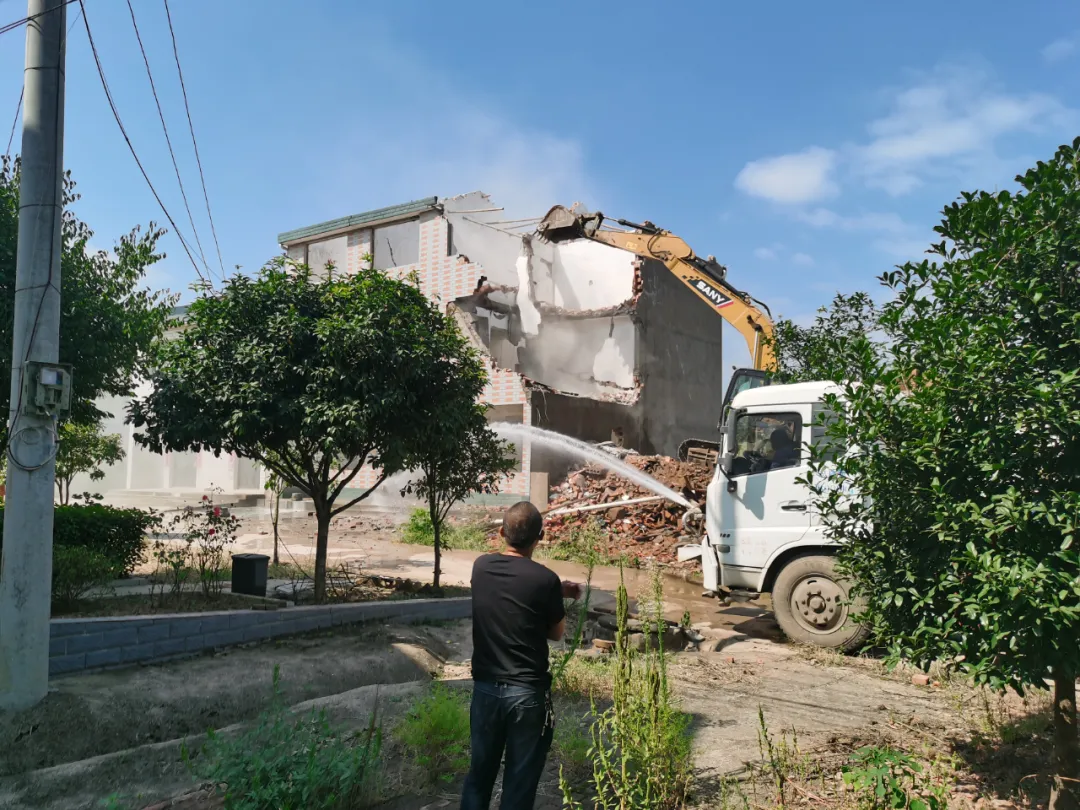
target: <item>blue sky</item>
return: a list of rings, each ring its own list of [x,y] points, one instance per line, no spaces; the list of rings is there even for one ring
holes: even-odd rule
[[[512,215],[540,215],[550,204],[582,201],[611,215],[657,222],[728,265],[733,282],[771,305],[775,314],[806,320],[838,290],[874,289],[876,275],[924,250],[939,210],[963,189],[1008,187],[1016,173],[1080,133],[1080,30],[1073,3],[912,2],[891,6],[863,2],[740,4],[715,2],[590,4],[441,3],[412,0],[375,4],[341,0],[172,0],[171,7],[224,263],[253,270],[277,252],[277,232],[417,197],[485,190]],[[111,119],[80,19],[69,41],[65,156],[83,195],[76,211],[98,232],[94,245],[106,248],[136,224],[164,220]],[[89,20],[121,115],[152,179],[184,233],[190,231],[124,0],[86,0]],[[161,0],[133,0],[203,246],[216,267]],[[5,142],[21,87],[25,33],[0,35],[0,128]],[[150,277],[151,284],[185,291],[195,272],[172,234],[163,243],[168,256]],[[26,15],[22,0],[0,0],[0,24]],[[746,357],[736,339],[727,341],[727,359],[738,365]]]

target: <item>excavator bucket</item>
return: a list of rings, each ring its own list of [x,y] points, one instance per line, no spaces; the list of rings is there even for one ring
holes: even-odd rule
[[[537,231],[544,240],[551,242],[561,242],[581,238],[585,235],[584,230],[585,217],[572,211],[561,205],[556,205],[543,217],[537,227]]]

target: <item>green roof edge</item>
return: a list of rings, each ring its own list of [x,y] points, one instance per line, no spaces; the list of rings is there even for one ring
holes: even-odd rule
[[[433,209],[438,204],[438,197],[433,196],[418,200],[368,211],[284,232],[278,235],[278,244],[284,244],[307,239],[321,234],[348,228],[356,227],[375,222],[403,217]]]

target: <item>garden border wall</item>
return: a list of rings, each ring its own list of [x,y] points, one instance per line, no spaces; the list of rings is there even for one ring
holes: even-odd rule
[[[471,597],[401,600],[331,605],[280,608],[275,610],[237,610],[198,613],[92,618],[53,619],[50,623],[49,675],[54,675],[140,663],[148,663],[213,649],[376,620],[412,621],[465,619],[471,617]]]

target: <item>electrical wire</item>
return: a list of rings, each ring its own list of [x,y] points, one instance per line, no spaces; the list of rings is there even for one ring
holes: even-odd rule
[[[219,261],[223,282],[225,279],[225,272],[215,224],[212,216],[204,173],[194,131],[189,102],[179,57],[177,43],[172,21],[168,0],[164,0],[164,4],[170,33],[172,41],[174,55],[183,96],[184,104],[204,197],[206,208]]]
[[[125,127],[120,117],[105,75],[91,30],[85,7],[85,0],[77,0],[82,10],[83,21],[87,32],[92,54],[109,106],[127,145],[142,175],[158,204],[174,231],[198,276],[203,283],[212,286],[211,282],[204,277],[185,239],[152,183],[141,161],[136,152]]]
[[[13,121],[8,143],[5,153],[5,157],[9,157],[11,152],[11,148],[22,108],[22,105],[25,93],[25,82],[20,92],[20,94],[16,111]]]
[[[30,22],[39,17],[52,12],[61,6],[66,6],[74,2],[78,2],[82,3],[82,0],[65,0],[56,8],[47,10],[36,15],[28,16],[0,26],[0,35],[7,33],[20,27]]]
[[[5,153],[5,157],[10,157],[11,150],[21,111],[25,93],[25,82],[20,91],[20,95],[10,134]],[[67,33],[68,38],[69,38],[82,13],[81,8],[74,20],[69,27]]]
[[[131,0],[127,0],[132,23],[143,60],[165,138],[178,183],[183,203],[191,225],[199,255],[208,274],[211,274],[192,214],[171,140],[167,127],[162,107],[156,88],[148,58],[137,23],[133,6]]]

